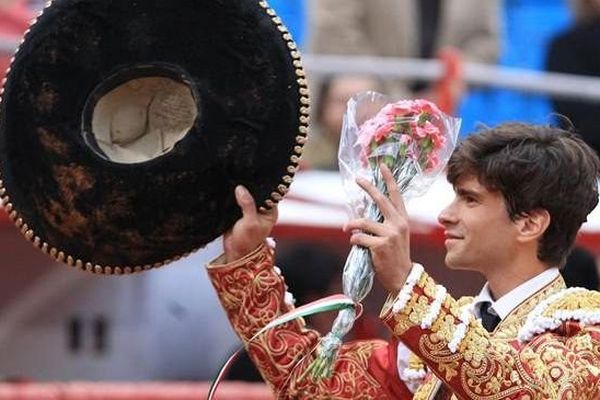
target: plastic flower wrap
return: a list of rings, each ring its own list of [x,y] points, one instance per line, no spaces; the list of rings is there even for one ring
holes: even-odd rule
[[[356,177],[361,176],[371,180],[380,191],[387,195],[387,190],[380,171],[381,162],[389,167],[405,200],[416,195],[423,194],[445,166],[455,146],[461,120],[446,115],[432,102],[425,100],[403,100],[393,103],[380,93],[368,92],[354,97],[348,103],[344,118],[339,151],[339,165],[344,187],[347,193],[350,214],[353,219],[363,217],[382,222],[382,216],[376,204],[356,183]],[[374,275],[369,249],[359,246],[353,246],[346,261],[343,273],[343,293],[357,303],[361,302],[371,289]],[[331,330],[320,343],[317,357],[310,368],[314,378],[323,378],[331,376],[342,338],[351,330],[356,316],[354,308],[340,311]]]

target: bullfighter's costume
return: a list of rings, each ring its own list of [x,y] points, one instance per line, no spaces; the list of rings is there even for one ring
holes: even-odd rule
[[[249,342],[256,332],[276,317],[293,309],[293,302],[278,268],[273,265],[274,250],[265,243],[242,259],[226,264],[217,259],[208,266],[208,273],[229,319],[267,383],[280,398],[321,399],[600,399],[600,293],[583,289],[567,289],[560,275],[548,279],[552,271],[545,273],[547,282],[537,292],[531,293],[489,333],[475,315],[473,298],[454,299],[415,263],[402,292],[385,302],[380,317],[393,333],[392,341],[372,340],[351,342],[343,345],[332,378],[316,382],[306,373],[320,338],[317,332],[306,327],[303,321],[297,320],[270,330]]]

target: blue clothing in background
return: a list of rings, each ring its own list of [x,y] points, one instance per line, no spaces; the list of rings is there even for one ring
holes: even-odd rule
[[[504,66],[538,70],[543,70],[545,57],[550,39],[559,31],[565,28],[570,23],[570,14],[563,0],[504,0],[502,53],[499,64]],[[463,119],[461,131],[461,136],[465,136],[473,132],[479,124],[493,126],[506,121],[517,121],[548,124],[553,122],[552,109],[546,96],[541,95],[527,94],[523,92],[492,88],[473,90],[463,101],[459,108],[458,113]]]
[[[302,47],[304,43],[305,33],[305,4],[304,0],[270,0],[269,3],[283,21],[286,26],[292,35],[297,45]]]
[[[557,33],[568,26],[571,21],[569,11],[564,0],[504,0],[502,50],[499,64],[503,66],[539,70],[543,70],[545,57],[550,39]],[[518,91],[492,88],[475,88],[463,100],[457,112],[462,117],[461,136],[466,136],[476,130],[478,125],[493,126],[506,121],[518,121],[549,124],[553,122],[551,106],[546,96],[530,94]],[[305,44],[307,21],[305,0],[270,0],[269,3],[285,23],[300,48]]]

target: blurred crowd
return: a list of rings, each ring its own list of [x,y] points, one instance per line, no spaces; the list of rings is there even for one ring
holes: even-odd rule
[[[510,41],[514,31],[526,33],[525,29],[518,29],[508,15],[520,6],[525,9],[525,2],[491,0],[486,2],[463,0],[377,0],[370,2],[338,0],[313,0],[307,2],[308,37],[304,47],[308,53],[430,59],[439,57],[448,49],[456,50],[463,62],[490,64],[511,64],[506,54],[521,48]],[[442,93],[436,82],[385,80],[372,76],[339,73],[312,82],[314,99],[312,137],[306,149],[304,160],[306,168],[335,170],[337,166],[337,148],[345,104],[351,95],[364,90],[380,91],[394,98],[428,98],[441,104],[449,100],[450,108],[445,110],[464,118],[462,136],[470,134],[478,123],[489,124],[502,108],[528,108],[530,115],[514,114],[519,119],[534,122],[567,124],[576,130],[595,150],[600,151],[600,136],[594,132],[599,113],[600,103],[574,99],[546,98],[525,99],[523,104],[503,100],[504,93],[492,88],[467,87],[460,72],[446,86],[449,91]],[[532,45],[531,53],[539,54],[532,68],[588,76],[600,76],[600,59],[596,56],[600,39],[600,2],[596,0],[571,0],[562,4],[564,14],[553,30],[547,28],[544,35],[540,34],[537,42],[529,38],[518,38]],[[543,16],[542,2],[539,2],[539,17]],[[561,2],[553,1],[555,11]],[[536,1],[529,1],[531,8],[535,8]],[[547,106],[540,109],[540,102]]]

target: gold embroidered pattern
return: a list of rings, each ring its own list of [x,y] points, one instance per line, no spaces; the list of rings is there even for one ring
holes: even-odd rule
[[[383,373],[377,378],[371,373],[369,363],[374,351],[387,352],[387,342],[377,340],[353,342],[344,345],[340,351],[334,375],[331,379],[314,382],[305,374],[306,368],[314,358],[314,351],[320,339],[318,332],[306,328],[303,322],[295,320],[272,329],[252,341],[248,342],[261,328],[277,317],[294,308],[284,302],[285,284],[281,276],[275,273],[272,265],[273,255],[272,251],[263,245],[253,253],[239,262],[229,265],[208,267],[208,273],[232,325],[245,344],[250,356],[269,385],[279,398],[308,399],[389,399],[388,391],[380,382],[386,383]]]
[[[426,379],[424,383],[422,384],[414,395],[412,400],[429,400],[433,392],[438,386],[440,382],[432,373]]]
[[[542,314],[543,316],[550,317],[554,315],[558,311],[585,311],[600,312],[600,292],[587,290],[582,290],[581,292],[565,291],[564,295],[560,297],[555,301],[550,304]]]
[[[449,350],[448,343],[460,321],[461,309],[455,300],[447,299],[439,317],[430,329],[423,329],[408,315],[400,313],[384,320],[395,331],[395,324],[403,324],[401,340],[419,356],[437,376],[441,377],[452,386],[453,390],[460,398],[498,400],[503,399],[595,399],[600,397],[600,361],[600,327],[596,325],[585,325],[576,321],[566,321],[556,331],[536,336],[530,342],[523,344],[516,340],[516,333],[534,307],[542,300],[564,288],[564,282],[559,278],[519,306],[501,325],[493,335],[487,332],[478,321],[471,321],[456,354]],[[552,303],[547,310],[548,314],[567,309],[575,310],[596,307],[600,304],[600,295],[595,291],[584,299],[577,296],[565,297],[560,304]],[[414,398],[430,398],[440,379],[430,378],[417,392]],[[423,291],[415,289],[409,304],[413,305],[412,313],[422,304]],[[421,282],[429,285],[427,277],[422,277]]]
[[[387,342],[375,341],[359,341],[343,345],[336,366],[336,370],[331,379],[314,382],[305,373],[313,357],[303,360],[302,364],[292,372],[289,387],[284,389],[285,394],[284,398],[321,399],[352,399],[356,398],[367,399],[388,399],[389,397],[383,392],[379,383],[374,377],[367,373],[369,358],[376,349],[387,346]]]
[[[518,306],[505,318],[499,323],[493,334],[495,338],[516,339],[519,330],[525,323],[528,316],[537,305],[545,299],[558,292],[566,288],[566,286],[563,279],[560,276],[547,286],[530,297]]]

